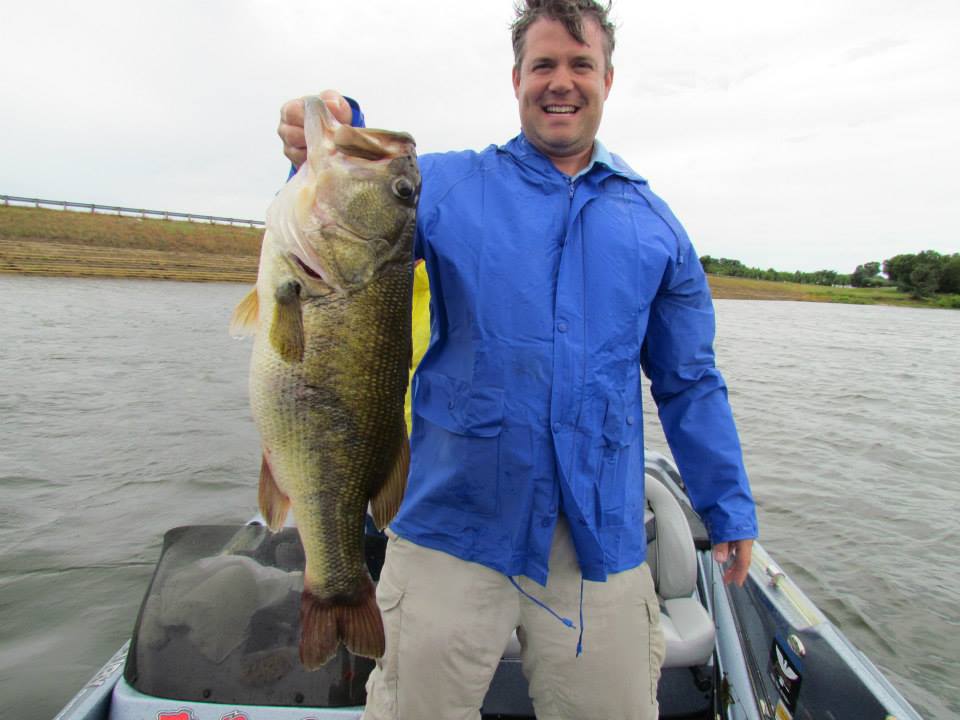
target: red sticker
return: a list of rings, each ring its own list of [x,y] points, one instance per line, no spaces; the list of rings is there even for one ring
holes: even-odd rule
[[[196,718],[190,709],[181,709],[181,710],[170,712],[159,712],[157,715],[157,720],[196,720]]]

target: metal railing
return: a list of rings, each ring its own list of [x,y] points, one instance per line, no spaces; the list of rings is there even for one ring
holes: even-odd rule
[[[156,217],[167,219],[186,220],[192,222],[203,222],[214,224],[239,225],[253,227],[264,227],[264,222],[260,220],[243,219],[159,210],[141,209],[85,203],[78,203],[66,201],[29,198],[6,195],[0,195],[0,199],[4,205],[24,205],[66,210],[86,210],[92,213],[97,213],[136,217]]]

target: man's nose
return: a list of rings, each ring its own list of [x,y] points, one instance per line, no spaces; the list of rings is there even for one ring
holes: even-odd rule
[[[557,67],[551,75],[548,87],[549,90],[556,93],[565,93],[571,91],[573,88],[572,75],[569,69],[564,67]]]

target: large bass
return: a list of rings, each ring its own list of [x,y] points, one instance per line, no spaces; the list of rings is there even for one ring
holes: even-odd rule
[[[364,558],[364,523],[369,501],[376,526],[383,528],[395,514],[402,498],[410,459],[403,407],[411,353],[412,246],[420,181],[413,138],[404,133],[354,128],[337,122],[319,97],[305,99],[305,131],[309,158],[276,197],[269,210],[256,287],[233,313],[232,332],[256,329],[250,375],[251,406],[263,447],[259,492],[260,509],[271,529],[279,529],[291,507],[307,557],[301,607],[301,660],[307,668],[317,668],[334,656],[341,641],[354,654],[378,658],[384,651],[383,625]]]

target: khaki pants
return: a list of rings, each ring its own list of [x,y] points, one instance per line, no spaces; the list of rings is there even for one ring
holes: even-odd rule
[[[512,631],[517,629],[522,649],[521,659],[538,720],[656,720],[658,710],[656,690],[666,646],[659,625],[659,609],[648,565],[609,576],[607,583],[583,582],[583,652],[576,656],[580,622],[581,576],[566,522],[561,520],[554,535],[547,588],[522,577],[516,580],[525,591],[577,625],[577,630],[567,627],[516,589],[507,577],[484,566],[462,560],[391,535],[377,593],[386,632],[386,655],[379,660],[367,683],[368,700],[363,720],[480,720],[480,707]]]

